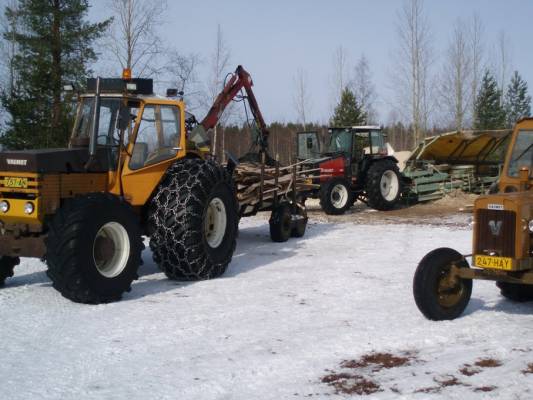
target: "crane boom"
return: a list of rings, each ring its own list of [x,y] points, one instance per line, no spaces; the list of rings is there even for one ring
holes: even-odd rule
[[[209,111],[205,117],[200,123],[206,131],[215,127],[219,120],[223,112],[231,101],[237,96],[240,91],[244,88],[250,109],[257,127],[260,133],[258,142],[261,152],[267,153],[268,145],[268,131],[254,94],[252,89],[253,83],[251,76],[240,64],[228,81],[219,95],[218,95]]]

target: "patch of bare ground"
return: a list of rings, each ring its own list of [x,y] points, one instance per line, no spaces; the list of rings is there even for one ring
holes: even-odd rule
[[[340,363],[340,368],[352,370],[349,372],[338,372],[327,370],[328,374],[321,378],[321,382],[333,387],[336,394],[350,394],[367,395],[385,390],[375,381],[371,378],[373,374],[382,370],[404,366],[417,359],[413,352],[404,352],[399,355],[388,353],[373,352],[368,354],[363,355],[360,359],[354,360],[345,360]],[[394,387],[390,390],[395,393],[399,393],[399,389]]]
[[[322,378],[322,382],[332,386],[335,390],[335,394],[349,394],[368,395],[374,393],[383,391],[379,385],[375,382],[360,375],[345,373],[332,373]]]
[[[424,225],[451,226],[463,228],[469,228],[469,218],[472,214],[461,211],[468,208],[473,202],[473,198],[469,196],[459,198],[449,197],[436,201],[414,204],[404,204],[393,210],[387,211],[376,211],[371,209],[363,203],[358,202],[343,215],[326,215],[321,209],[318,200],[314,199],[308,199],[306,203],[308,214],[311,220],[330,223],[343,222],[349,222],[374,225],[379,224],[405,224]]]
[[[409,364],[409,362],[415,358],[411,353],[405,353],[400,356],[398,356],[388,353],[371,353],[364,355],[358,360],[346,360],[341,363],[342,368],[358,369],[361,368],[372,367],[372,372],[376,372],[384,368],[386,369],[398,367]]]
[[[482,371],[478,368],[476,368],[469,364],[464,364],[462,368],[460,369],[459,370],[460,373],[466,376],[472,376],[481,372]]]
[[[476,361],[474,365],[478,367],[485,368],[493,368],[498,367],[502,365],[502,361],[492,358],[484,358]]]
[[[474,388],[474,392],[490,392],[498,388],[495,386],[480,386],[482,387],[478,387]]]
[[[523,370],[522,371],[523,374],[533,374],[533,363],[529,363],[527,366],[527,368]]]
[[[417,389],[414,393],[437,393],[441,392],[443,388],[454,386],[470,386],[462,382],[456,377],[452,375],[447,375],[441,378],[433,378],[434,382],[438,385],[424,388]]]

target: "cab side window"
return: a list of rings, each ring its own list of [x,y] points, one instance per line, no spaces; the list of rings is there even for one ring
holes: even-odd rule
[[[148,105],[144,107],[132,155],[129,164],[129,168],[133,170],[148,166],[173,158],[176,154],[180,143],[181,130],[180,115],[179,110],[176,106]]]

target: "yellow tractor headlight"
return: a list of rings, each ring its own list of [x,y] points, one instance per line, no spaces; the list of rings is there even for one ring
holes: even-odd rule
[[[31,202],[26,202],[24,206],[24,213],[29,215],[33,213],[35,208],[34,204]]]
[[[9,203],[7,201],[3,200],[1,201],[0,202],[0,211],[3,213],[7,213],[10,207]]]
[[[528,227],[529,231],[533,233],[533,220],[530,220],[528,224]]]

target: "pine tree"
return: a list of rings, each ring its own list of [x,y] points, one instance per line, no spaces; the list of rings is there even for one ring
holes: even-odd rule
[[[531,115],[531,97],[528,93],[528,87],[527,82],[523,80],[517,71],[515,71],[509,84],[505,100],[505,108],[507,116],[507,127],[512,128],[516,122],[520,119]]]
[[[506,121],[506,114],[501,102],[501,92],[498,88],[498,85],[494,77],[489,70],[486,70],[482,79],[481,86],[476,99],[475,110],[476,118],[474,122],[474,128],[482,130],[501,129],[505,127]]]
[[[11,91],[2,93],[2,103],[10,115],[7,131],[0,140],[6,147],[15,149],[45,147],[62,147],[66,145],[70,133],[71,119],[68,102],[63,101],[62,90],[64,84],[71,83],[78,87],[82,86],[89,72],[87,65],[96,59],[96,54],[92,46],[94,41],[101,36],[111,21],[107,20],[101,23],[91,24],[86,21],[89,5],[87,0],[19,0],[16,10],[6,7],[5,14],[8,20],[17,19],[19,31],[6,33],[3,39],[16,42],[19,50],[14,60],[16,81]]]
[[[342,93],[340,102],[335,109],[332,117],[329,123],[333,126],[352,126],[364,124],[366,121],[366,114],[358,103],[353,92],[347,88],[345,88]]]

